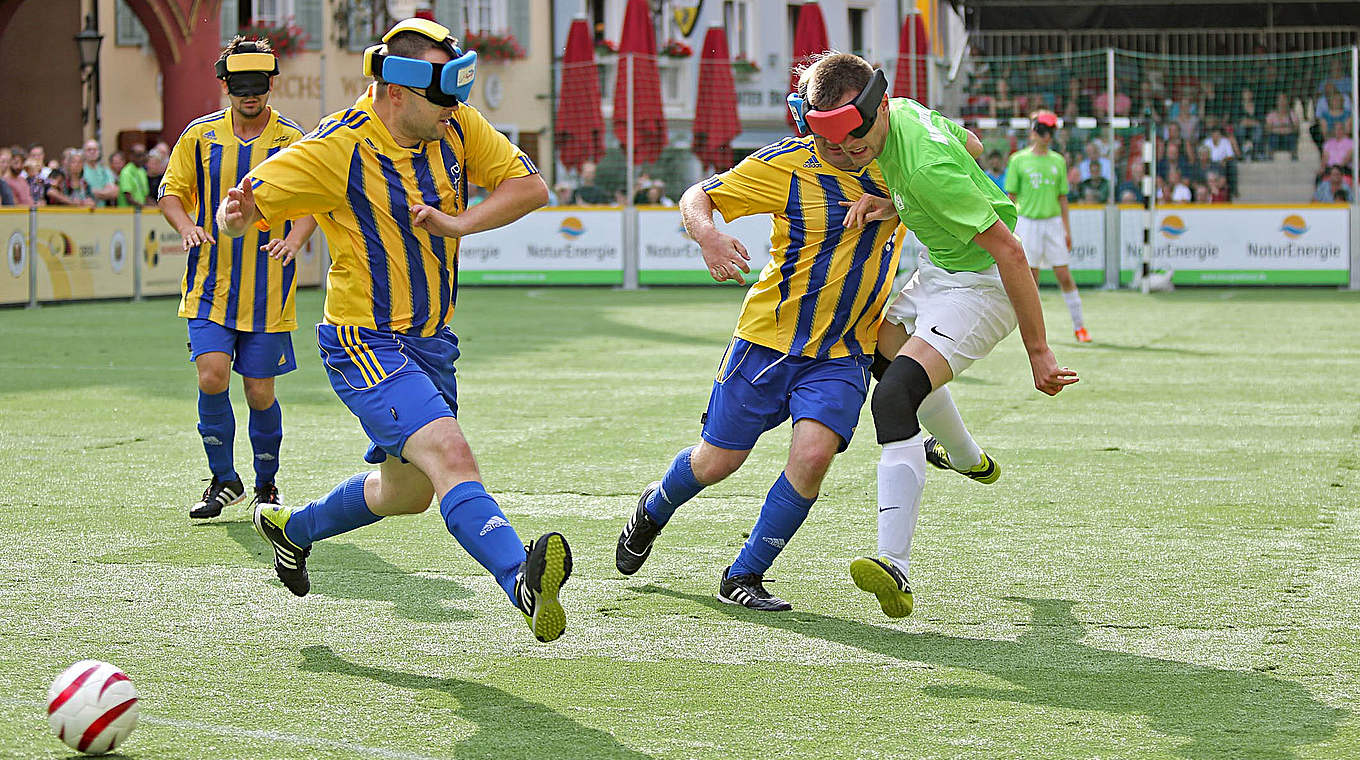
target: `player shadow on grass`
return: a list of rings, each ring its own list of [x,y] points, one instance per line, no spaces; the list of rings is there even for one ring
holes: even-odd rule
[[[438,691],[451,696],[458,704],[454,710],[458,716],[478,727],[473,735],[457,743],[448,758],[532,758],[556,756],[578,758],[619,758],[625,760],[645,760],[651,757],[621,744],[609,733],[577,723],[545,706],[478,682],[456,678],[442,678],[357,664],[341,658],[326,646],[309,646],[300,650],[304,658],[300,671],[317,673],[331,673],[372,680],[400,689],[414,691]]]
[[[714,598],[648,585],[635,590],[692,601],[740,619],[903,660],[980,672],[1012,683],[1015,689],[938,684],[921,687],[928,696],[950,699],[982,699],[1060,708],[1143,716],[1151,730],[1189,740],[1175,749],[1177,755],[1188,758],[1295,758],[1295,749],[1330,738],[1349,712],[1317,702],[1303,685],[1258,672],[1227,670],[1101,649],[1079,643],[1088,629],[1072,614],[1073,601],[1006,597],[1033,608],[1032,617],[1017,640],[992,640],[909,632],[805,612],[761,613],[723,603]]]
[[[444,607],[441,601],[471,599],[474,593],[454,580],[420,576],[391,564],[374,553],[346,543],[328,541],[308,559],[308,569],[314,583],[310,595],[382,602],[390,602],[396,615],[418,623],[439,623],[469,620],[477,616],[468,611]],[[228,536],[259,561],[261,571],[275,584],[279,585],[272,568],[273,555],[250,521],[200,523],[199,527],[224,528]]]

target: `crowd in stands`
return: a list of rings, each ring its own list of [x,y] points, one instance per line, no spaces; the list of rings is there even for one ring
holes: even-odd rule
[[[0,150],[0,206],[139,207],[156,204],[156,190],[168,166],[170,149],[164,141],[147,150],[144,144],[134,144],[128,152],[116,151],[104,161],[100,144],[90,139],[82,148],[68,147],[50,158],[42,144],[17,145]]]
[[[1353,199],[1355,145],[1350,136],[1354,114],[1351,77],[1339,61],[1332,61],[1323,74],[1281,70],[1282,60],[1267,58],[1246,68],[1205,68],[1172,76],[1163,62],[1126,60],[1116,64],[1117,91],[1111,104],[1103,59],[1088,59],[1092,71],[1082,72],[1063,65],[1061,55],[1048,55],[1011,61],[982,61],[971,74],[964,120],[998,119],[999,128],[981,131],[986,149],[980,162],[994,180],[1001,184],[1008,155],[1024,146],[1025,132],[1006,128],[1007,119],[1027,116],[1036,109],[1050,109],[1062,115],[1066,124],[1075,125],[1078,116],[1096,116],[1098,129],[1059,129],[1052,146],[1066,155],[1069,171],[1069,201],[1092,203],[1142,203],[1142,147],[1147,138],[1141,129],[1117,130],[1112,144],[1103,122],[1112,107],[1114,116],[1146,114],[1157,124],[1156,187],[1158,203],[1227,203],[1240,196],[1239,167],[1242,162],[1271,161],[1281,152],[1298,162],[1300,136],[1306,131],[1319,151],[1314,202],[1349,202]],[[1139,82],[1135,92],[1119,92],[1118,85]]]

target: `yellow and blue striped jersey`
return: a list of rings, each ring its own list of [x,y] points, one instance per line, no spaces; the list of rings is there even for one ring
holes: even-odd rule
[[[356,326],[420,336],[433,335],[448,322],[456,303],[458,240],[434,235],[412,225],[411,206],[423,203],[455,216],[466,209],[468,182],[493,190],[503,181],[538,173],[532,162],[469,105],[457,107],[441,139],[411,149],[400,147],[374,112],[372,86],[350,109],[330,115],[304,139],[251,172],[256,205],[268,224],[315,214],[330,246],[332,262],[327,281],[325,320],[330,324]]]
[[[273,109],[263,133],[249,141],[238,139],[233,130],[230,107],[190,122],[174,146],[167,171],[158,190],[158,197],[177,196],[196,225],[208,231],[215,241],[189,250],[178,316],[205,319],[235,330],[250,332],[283,332],[295,329],[295,262],[284,265],[259,249],[272,237],[268,231],[249,230],[241,238],[229,239],[215,229],[215,211],[228,190],[238,184],[248,171],[302,137],[302,128]],[[284,226],[280,234],[286,236],[291,226]]]
[[[735,333],[737,337],[790,355],[831,358],[874,353],[879,323],[898,267],[899,249],[894,243],[895,221],[873,222],[857,229],[845,229],[844,221],[848,208],[840,202],[852,202],[865,193],[888,198],[886,186],[876,164],[857,174],[844,172],[820,161],[811,137],[786,138],[757,151],[730,170],[708,179],[701,185],[725,220],[761,213],[772,214],[771,260],[747,293]]]

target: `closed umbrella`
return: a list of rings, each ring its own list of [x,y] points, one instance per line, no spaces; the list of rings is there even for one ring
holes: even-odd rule
[[[562,61],[563,66],[554,134],[558,160],[567,168],[579,170],[583,163],[598,161],[603,155],[605,127],[601,111],[601,100],[591,31],[585,18],[577,18],[571,24]]]
[[[793,67],[790,81],[789,92],[796,92],[799,68],[810,63],[813,56],[829,50],[830,45],[823,16],[816,2],[808,2],[799,8],[795,29],[792,52],[793,56]],[[792,114],[790,113],[785,116],[790,126],[794,124]]]
[[[647,0],[629,0],[625,10],[622,32],[620,38],[613,106],[613,129],[626,153],[628,145],[631,89],[633,164],[653,163],[659,158],[667,137],[656,58],[656,44]]]
[[[894,77],[892,96],[909,98],[925,104],[928,97],[927,60],[930,51],[926,28],[919,13],[910,13],[905,21],[899,35],[899,48]]]
[[[741,132],[734,82],[726,34],[723,28],[714,26],[708,30],[705,37],[699,66],[698,93],[693,129],[693,151],[703,164],[718,170],[729,168],[732,163],[731,141]]]

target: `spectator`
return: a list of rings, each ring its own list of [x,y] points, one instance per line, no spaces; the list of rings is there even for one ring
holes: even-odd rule
[[[1127,178],[1116,186],[1115,196],[1118,203],[1136,203],[1141,204],[1145,201],[1142,187],[1143,179],[1146,174],[1143,162],[1139,161],[1130,165]]]
[[[1342,202],[1350,203],[1353,197],[1352,188],[1347,184],[1345,176],[1341,166],[1333,165],[1328,168],[1324,178],[1318,183],[1312,202],[1328,203],[1336,202],[1339,195]]]
[[[1159,193],[1159,201],[1175,203],[1191,203],[1194,198],[1190,185],[1178,169],[1172,166],[1166,175],[1166,194]]]
[[[47,163],[44,145],[37,143],[32,143],[28,149],[28,163],[35,163],[39,168],[37,174],[40,179],[44,180],[44,185],[51,170]]]
[[[565,181],[559,181],[553,186],[549,202],[549,206],[569,205],[571,201],[573,190],[570,184]]]
[[[1094,108],[1095,116],[1099,119],[1104,119],[1108,113],[1109,103],[1109,95],[1108,90],[1103,90],[1094,98]],[[1126,94],[1116,90],[1114,116],[1127,116],[1131,105],[1131,98]]]
[[[1196,139],[1200,125],[1200,110],[1199,103],[1193,99],[1193,94],[1197,91],[1192,87],[1187,87],[1185,95],[1174,103],[1169,114],[1169,118],[1180,127],[1180,132],[1186,140],[1192,141]]]
[[[1000,152],[995,150],[986,155],[986,164],[984,167],[984,173],[1000,188],[1004,190],[1006,174],[1006,167],[1002,156]]]
[[[144,145],[139,143],[134,145],[126,162],[119,171],[118,187],[120,192],[118,206],[140,207],[145,205],[150,195],[148,175],[144,167],[147,160],[147,153]]]
[[[51,205],[94,207],[94,202],[83,179],[83,161],[80,150],[72,148],[63,151],[63,163],[60,168],[52,170],[48,178],[49,184],[46,194],[47,202]]]
[[[1321,152],[1325,139],[1334,133],[1335,126],[1343,126],[1351,119],[1353,108],[1349,94],[1343,95],[1330,80],[1325,86],[1324,94],[1315,101],[1315,119],[1309,129],[1311,137]],[[1332,163],[1324,160],[1324,165]]]
[[[1080,162],[1080,155],[1075,151],[1069,151],[1066,157],[1066,163],[1068,167],[1068,183],[1069,189],[1068,198],[1069,202],[1078,202],[1081,198],[1079,187],[1082,181],[1079,164]]]
[[[159,187],[168,167],[170,149],[164,142],[156,144],[147,154],[146,170],[148,178],[148,183],[151,199],[159,199]]]
[[[1340,92],[1347,93],[1351,91],[1352,87],[1352,81],[1350,76],[1346,74],[1340,61],[1333,61],[1329,69],[1329,75],[1320,81],[1317,88],[1317,93],[1324,93],[1328,85],[1330,85]]]
[[[26,149],[9,150],[9,158],[3,169],[4,173],[2,179],[9,188],[13,197],[14,205],[23,206],[30,206],[34,205],[29,185],[23,175],[23,166],[27,153]]]
[[[573,205],[600,205],[609,203],[609,195],[595,184],[597,166],[593,163],[586,162],[580,169],[580,183],[572,195],[571,201]]]
[[[47,205],[46,195],[48,184],[42,173],[44,168],[41,158],[30,151],[28,157],[23,166],[22,176],[28,185],[32,205],[39,206]]]
[[[110,167],[102,161],[100,145],[93,139],[84,144],[82,153],[84,161],[84,179],[92,195],[100,205],[115,205],[118,199],[119,193],[117,182],[117,177]]]
[[[668,197],[664,193],[665,185],[664,181],[658,179],[653,181],[647,190],[644,202],[649,205],[658,205],[670,207],[676,205],[674,200]]]
[[[1236,125],[1236,130],[1242,141],[1242,159],[1265,160],[1267,147],[1264,137],[1264,114],[1260,106],[1255,100],[1254,91],[1249,88],[1242,88],[1239,99],[1231,112],[1231,122]]]
[[[1108,194],[1108,187],[1115,179],[1113,164],[1112,160],[1101,155],[1102,144],[1094,140],[1087,143],[1085,147],[1086,158],[1079,165],[1080,181],[1085,182],[1097,176],[1105,179],[1107,183],[1106,191]]]
[[[1208,204],[1212,203],[1212,193],[1206,182],[1196,182],[1193,187],[1193,202],[1199,204]]]
[[[1323,167],[1332,166],[1351,167],[1355,145],[1349,134],[1348,124],[1342,122],[1335,124],[1331,132],[1331,136],[1323,145],[1321,151]]]
[[[16,205],[14,194],[8,182],[0,180],[0,206],[11,206]],[[0,179],[8,172],[10,153],[9,148],[0,148]]]
[[[1268,113],[1266,117],[1266,130],[1269,143],[1269,149],[1272,153],[1281,150],[1290,151],[1292,161],[1298,161],[1298,146],[1299,126],[1298,121],[1291,108],[1288,96],[1282,92],[1277,95],[1275,109]]]
[[[1170,171],[1173,167],[1182,175],[1189,173],[1192,168],[1192,161],[1182,152],[1183,141],[1167,142],[1163,158],[1157,162],[1157,176],[1169,176]]]
[[[1207,176],[1206,183],[1210,196],[1209,202],[1214,203],[1229,203],[1231,200],[1230,184],[1226,175],[1215,171],[1210,171]]]

